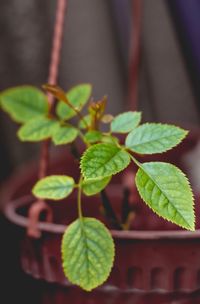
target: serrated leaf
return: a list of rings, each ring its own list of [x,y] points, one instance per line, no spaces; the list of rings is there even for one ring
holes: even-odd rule
[[[87,124],[89,126],[90,126],[92,121],[91,118],[90,114],[84,116],[84,120],[81,120],[79,123],[79,128],[82,129],[86,129],[86,125]],[[85,125],[85,121],[86,123]]]
[[[113,239],[105,226],[99,221],[93,218],[83,218],[77,220],[68,226],[63,236],[62,243],[62,256],[64,272],[69,281],[87,291],[90,291],[103,283],[109,276],[113,263],[115,251]]]
[[[93,131],[88,131],[85,135],[85,137],[86,141],[90,143],[94,143],[100,141],[102,137],[102,133],[100,131],[96,131],[92,130]]]
[[[83,155],[81,159],[81,170],[85,179],[87,179],[110,176],[115,174],[121,171],[127,167],[130,161],[130,156],[127,152],[116,146],[112,144],[106,143],[101,143],[94,145],[87,149]]]
[[[74,181],[72,177],[61,175],[55,175],[51,176],[48,176],[38,181],[34,187],[32,191],[35,196],[39,198],[55,200],[60,200],[70,195],[74,187]]]
[[[127,133],[129,132],[138,126],[141,120],[141,113],[139,112],[133,112],[129,111],[118,115],[112,120],[111,125],[111,132],[120,133]]]
[[[89,196],[94,195],[98,193],[104,189],[107,186],[111,179],[111,177],[103,177],[105,178],[91,179],[83,181],[82,185],[82,189],[85,195]]]
[[[18,136],[21,141],[26,141],[35,142],[47,139],[51,137],[54,131],[58,124],[58,122],[54,120],[49,119],[45,117],[39,117],[34,119],[33,119],[28,122],[21,127],[18,132]]]
[[[69,125],[65,126],[58,125],[55,129],[53,134],[52,136],[52,140],[55,145],[61,145],[70,143],[74,141],[78,135],[78,130],[72,126]]]
[[[160,162],[151,162],[142,164],[136,175],[136,185],[140,194],[142,198],[152,210],[160,216],[180,226],[189,230],[195,230],[195,220],[193,206],[193,195],[189,183],[187,179],[180,169],[171,164]]]
[[[21,86],[13,88],[3,91],[0,95],[0,100],[2,109],[10,115],[13,120],[20,123],[24,123],[36,117],[48,114],[48,102],[46,97],[43,92],[34,87],[30,86]]]
[[[180,143],[185,137],[188,133],[187,131],[175,126],[171,125],[155,123],[147,123],[140,126],[128,134],[126,139],[125,144],[128,148],[134,152],[142,154],[148,154],[161,153],[166,151],[174,147]]]
[[[92,88],[90,84],[82,84],[74,87],[66,93],[67,98],[72,105],[80,110],[83,108],[83,107],[87,102],[91,94]],[[76,112],[72,109],[65,103],[62,101],[61,101],[57,104],[56,111],[57,115],[62,119],[66,120],[76,116]]]

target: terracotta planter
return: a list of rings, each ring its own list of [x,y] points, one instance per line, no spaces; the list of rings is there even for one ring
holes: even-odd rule
[[[163,303],[200,303],[200,246],[200,229],[194,233],[180,230],[175,226],[164,221],[156,216],[135,195],[137,214],[132,226],[132,231],[111,231],[116,245],[116,259],[111,275],[105,284],[91,293],[87,293],[71,285],[64,276],[61,267],[60,248],[61,238],[66,227],[77,215],[75,196],[71,196],[63,202],[51,203],[54,215],[54,223],[39,222],[38,226],[42,233],[42,237],[36,241],[27,237],[25,232],[28,223],[27,214],[28,208],[34,199],[29,195],[31,186],[34,182],[36,177],[36,168],[27,167],[17,174],[3,187],[10,190],[8,194],[4,194],[5,206],[4,211],[7,218],[20,229],[21,236],[20,243],[21,252],[20,257],[22,268],[29,275],[38,280],[38,290],[40,290],[40,299],[38,303],[58,304],[67,303],[111,303],[115,304],[120,303],[146,303],[150,304]],[[193,132],[189,138],[176,149],[153,159],[173,162],[185,170],[187,166],[183,163],[183,156],[196,147],[200,134]],[[87,216],[94,216],[103,220],[100,210],[100,200],[97,196],[83,199],[83,213]],[[76,175],[77,171],[70,160],[64,155],[52,164],[52,172]],[[113,179],[113,183],[108,190],[113,206],[119,212],[122,198],[120,181],[121,175]],[[34,293],[38,292],[36,287]]]

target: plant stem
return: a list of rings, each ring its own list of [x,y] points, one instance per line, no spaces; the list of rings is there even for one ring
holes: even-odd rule
[[[122,210],[122,222],[123,224],[126,223],[128,217],[131,210],[131,208],[129,202],[130,195],[130,191],[128,187],[124,187],[123,192]]]
[[[131,158],[136,165],[140,168],[141,168],[141,164],[137,159],[136,160],[134,156],[129,153]]]
[[[107,218],[111,223],[114,229],[121,230],[122,230],[122,227],[118,220],[112,207],[110,203],[109,199],[105,190],[102,190],[100,193],[102,199],[102,203],[105,210],[105,213]]]

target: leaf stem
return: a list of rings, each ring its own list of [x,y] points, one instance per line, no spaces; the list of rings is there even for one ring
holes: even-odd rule
[[[141,164],[134,156],[129,153],[130,156],[134,163],[140,168],[141,168]]]
[[[89,142],[85,139],[84,135],[80,129],[78,129],[79,131],[79,136],[83,142],[85,144],[87,148],[91,146],[90,145]]]

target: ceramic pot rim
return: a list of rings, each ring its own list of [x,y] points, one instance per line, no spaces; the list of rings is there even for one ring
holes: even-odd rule
[[[137,230],[133,231],[125,231],[111,230],[112,236],[116,239],[139,240],[149,240],[164,239],[175,240],[196,239],[200,239],[200,229],[193,232],[181,230],[175,231],[171,230],[167,231],[155,230],[142,231]],[[13,223],[25,229],[28,225],[28,218],[24,216],[17,213],[17,209],[22,206],[27,205],[33,197],[28,195],[15,200],[9,202],[5,205],[4,209],[4,213],[7,218]],[[58,224],[54,223],[38,222],[37,227],[43,232],[55,234],[63,234],[67,227],[66,225]]]

